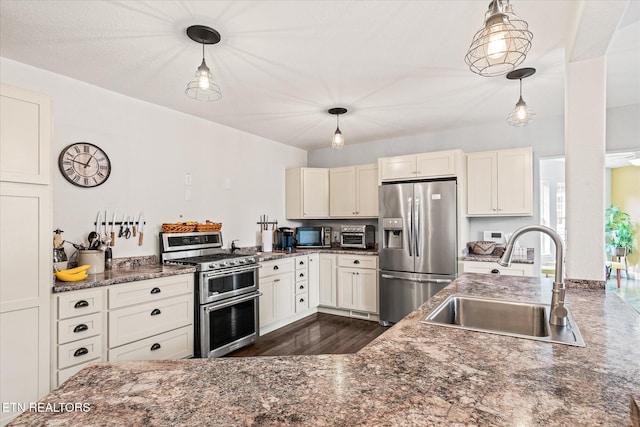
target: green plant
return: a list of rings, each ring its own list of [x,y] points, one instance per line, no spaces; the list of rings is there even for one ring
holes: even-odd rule
[[[635,245],[634,229],[635,225],[629,214],[620,210],[617,206],[612,205],[605,211],[605,235],[607,239],[606,248],[611,255],[615,255],[616,249],[620,247],[626,248],[627,253],[632,253]]]

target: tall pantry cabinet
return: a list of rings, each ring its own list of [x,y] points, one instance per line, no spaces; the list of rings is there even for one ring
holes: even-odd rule
[[[50,336],[50,297],[52,282],[52,243],[50,150],[51,140],[51,100],[47,96],[2,84],[0,88],[0,343],[0,400],[3,404],[3,409],[0,413],[0,425],[5,425],[20,413],[20,407],[37,401],[49,392]]]

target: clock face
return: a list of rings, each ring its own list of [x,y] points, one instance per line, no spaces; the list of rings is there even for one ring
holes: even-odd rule
[[[105,152],[94,144],[84,142],[72,143],[61,151],[58,161],[60,170],[63,176],[71,183],[77,186],[84,187],[95,187],[100,185],[108,179],[111,171],[111,164],[109,159]]]

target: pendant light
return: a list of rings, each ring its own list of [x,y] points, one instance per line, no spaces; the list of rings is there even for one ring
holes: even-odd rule
[[[466,55],[465,60],[471,71],[485,77],[504,75],[523,62],[530,48],[533,35],[528,29],[527,22],[519,18],[514,12],[508,0],[493,0],[489,5],[483,26],[475,35]]]
[[[335,108],[328,109],[328,113],[336,115],[337,123],[337,127],[332,140],[332,148],[336,150],[342,150],[344,147],[344,137],[341,132],[339,128],[339,116],[347,112],[346,108],[337,107]]]
[[[195,75],[194,80],[189,82],[185,91],[186,95],[194,99],[204,101],[215,101],[221,99],[222,95],[219,87],[215,82],[209,68],[206,64],[204,56],[204,48],[205,44],[217,44],[221,39],[220,34],[215,30],[209,27],[201,25],[195,25],[187,28],[186,32],[189,38],[198,43],[202,44],[203,53],[202,62],[198,68]]]
[[[536,115],[534,111],[526,104],[522,97],[522,79],[531,76],[536,72],[536,68],[523,68],[515,70],[508,73],[506,77],[511,80],[518,79],[520,82],[520,96],[518,101],[515,106],[514,110],[507,116],[507,121],[510,125],[518,127],[526,126],[529,122],[533,121]]]

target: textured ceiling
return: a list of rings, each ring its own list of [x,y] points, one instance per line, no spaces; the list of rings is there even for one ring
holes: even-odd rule
[[[339,120],[348,144],[435,131],[491,121],[503,121],[518,99],[518,83],[502,77],[484,78],[471,73],[464,64],[464,55],[474,33],[481,27],[488,1],[256,1],[33,1],[1,0],[0,5],[0,52],[1,56],[87,82],[120,93],[304,149],[327,147],[335,127],[335,118],[325,111],[332,106],[344,106],[350,111]],[[532,50],[522,66],[537,67],[538,73],[524,81],[523,96],[535,110],[539,121],[564,111],[564,68],[566,39],[575,22],[580,1],[513,0],[514,11],[528,22],[534,36]],[[615,35],[609,53],[608,106],[619,106],[640,102],[640,28],[638,22],[638,0],[633,0]],[[222,33],[221,43],[205,48],[205,57],[224,95],[221,101],[207,103],[192,100],[183,93],[201,60],[201,46],[186,38],[185,27],[196,24],[208,25]]]

